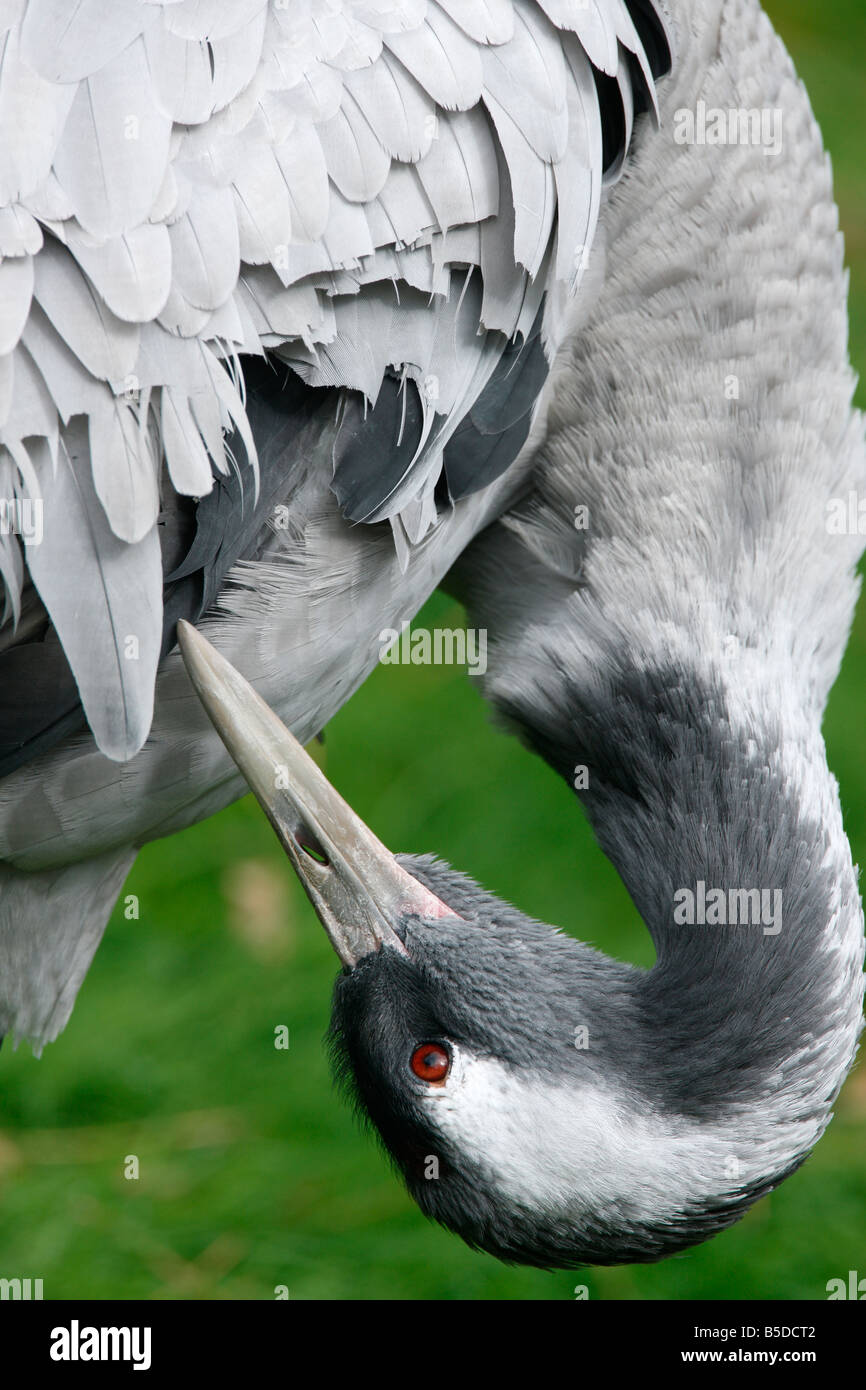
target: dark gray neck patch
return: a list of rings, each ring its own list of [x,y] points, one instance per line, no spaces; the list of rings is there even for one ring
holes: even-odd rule
[[[659,962],[640,982],[639,1043],[644,1082],[655,1104],[695,1118],[711,1117],[774,1092],[780,1100],[795,1069],[801,1103],[827,1107],[851,1059],[851,1008],[856,1009],[857,980],[840,980],[839,933],[857,910],[856,886],[846,839],[809,814],[787,773],[781,731],[773,726],[743,731],[732,728],[724,688],[674,668],[627,672],[583,689],[549,650],[544,659],[557,674],[527,708],[500,695],[499,704],[537,750],[571,783],[576,765],[588,768],[588,786],[580,795],[603,849],[618,869],[655,942]]]

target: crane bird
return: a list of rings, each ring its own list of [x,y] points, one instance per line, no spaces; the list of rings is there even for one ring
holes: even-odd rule
[[[866,453],[847,352],[846,283],[829,167],[804,89],[756,0],[262,0],[80,0],[12,0],[0,8],[0,124],[17,135],[0,152],[0,438],[6,505],[0,561],[6,592],[0,821],[0,1029],[42,1044],[61,1031],[138,846],[208,816],[252,786],[275,825],[341,959],[331,1034],[337,1063],[425,1211],[497,1256],[542,1265],[654,1259],[713,1234],[799,1165],[822,1133],[857,1046],[862,1000],[863,920],[856,879],[819,727],[857,600],[858,529],[827,525],[827,506],[864,486]],[[375,665],[381,630],[399,626],[446,577],[494,644],[485,692],[505,719],[571,783],[651,932],[659,959],[646,974],[522,916],[435,858],[392,857],[327,784],[302,749]]]

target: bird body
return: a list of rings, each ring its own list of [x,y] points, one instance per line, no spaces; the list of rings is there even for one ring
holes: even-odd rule
[[[540,1265],[654,1259],[713,1234],[799,1165],[822,1133],[856,1047],[862,1011],[863,917],[836,784],[827,766],[820,724],[853,616],[862,539],[827,529],[827,504],[866,486],[866,453],[847,352],[845,269],[828,162],[805,93],[757,0],[682,0],[653,32],[669,34],[675,62],[658,91],[662,128],[622,129],[607,171],[624,175],[604,199],[576,298],[560,303],[551,271],[541,327],[550,367],[526,445],[480,487],[436,511],[436,482],[467,416],[451,411],[441,454],[411,450],[416,484],[377,495],[351,442],[364,437],[364,412],[349,415],[349,449],[333,473],[309,465],[318,443],[333,451],[338,434],[303,418],[304,445],[291,456],[288,529],[263,527],[198,625],[302,740],[312,735],[373,667],[380,629],[399,626],[445,575],[491,643],[485,692],[499,712],[572,784],[653,937],[658,963],[641,973],[531,920],[430,857],[389,857],[315,779],[296,744],[264,715],[227,666],[187,629],[186,658],[219,735],[207,731],[177,653],[162,659],[151,738],[128,764],[110,760],[82,733],[41,752],[0,784],[3,994],[6,1024],[43,1041],[62,1027],[136,845],[218,810],[250,782],[265,805],[345,964],[336,990],[332,1042],[339,1068],[426,1212],[493,1254]],[[678,113],[779,110],[781,143],[677,140]],[[264,493],[270,484],[269,446],[282,456],[272,385],[249,400]],[[504,3],[437,7],[458,25],[539,9]],[[468,354],[484,379],[474,400],[501,411],[509,383]],[[605,6],[543,5],[552,26],[614,13]],[[295,769],[300,791],[276,794],[265,784],[269,755]],[[425,1077],[423,1048],[447,1059],[441,1080]],[[538,139],[552,126],[543,106],[525,121]],[[42,927],[45,901],[66,906],[63,923]],[[579,31],[590,62],[604,65],[591,28]],[[521,321],[524,347],[538,326],[539,300]],[[507,160],[511,148],[492,96],[489,110]],[[346,328],[334,341],[356,352],[363,336]],[[393,439],[393,401],[386,381],[381,404]],[[440,1181],[426,1180],[429,1156],[440,1160]],[[635,23],[653,8],[637,2],[628,9]],[[420,406],[418,440],[431,424]]]
[[[171,642],[171,618],[200,616],[232,559],[244,559],[263,536],[269,512],[240,547],[241,513],[275,500],[295,510],[299,415],[313,408],[297,383],[337,392],[336,419],[319,418],[320,469],[347,522],[390,521],[401,558],[435,526],[437,482],[453,502],[500,476],[518,448],[499,458],[496,442],[526,418],[560,339],[564,303],[584,272],[577,248],[592,245],[604,182],[613,180],[630,144],[634,109],[655,102],[654,80],[644,43],[623,0],[587,7],[522,0],[467,6],[428,0],[344,1],[323,11],[314,4],[167,4],[122,0],[110,25],[92,0],[65,17],[59,0],[30,0],[4,18],[0,116],[8,132],[0,198],[5,209],[2,460],[8,491],[42,503],[42,533],[27,545],[28,588],[16,537],[5,538],[2,567],[9,617],[25,625],[6,655],[7,678],[20,677],[24,640],[49,619],[75,680],[58,659],[51,674],[72,703],[44,698],[9,739],[12,762],[36,755],[84,714],[100,751],[121,762],[138,753],[150,730],[157,663]],[[257,401],[242,360],[265,354],[291,368],[294,387],[254,433],[244,397]],[[255,484],[259,451],[280,432],[282,459],[225,514],[223,478],[246,466]],[[655,8],[635,6],[645,34],[660,48],[665,40]],[[125,636],[135,637],[135,657],[125,655]],[[21,120],[31,102],[39,119]]]
[[[601,286],[600,267],[587,266],[605,186],[618,176],[632,138],[634,111],[655,103],[654,78],[669,60],[661,7],[610,0],[591,8],[499,0],[492,6],[412,0],[332,5],[162,5],[126,0],[109,26],[89,3],[60,25],[53,0],[29,0],[6,24],[0,91],[11,127],[33,87],[45,101],[29,161],[7,152],[3,186],[26,273],[3,370],[17,373],[0,434],[9,487],[41,496],[44,534],[21,555],[17,536],[2,537],[8,622],[0,638],[4,746],[0,749],[0,856],[3,974],[0,1026],[43,1042],[61,1028],[136,846],[212,814],[244,789],[191,692],[173,643],[177,618],[197,618],[305,739],[317,733],[377,662],[381,631],[412,617],[471,537],[514,499],[545,421],[547,369]],[[70,904],[62,939],[40,926],[46,894]]]

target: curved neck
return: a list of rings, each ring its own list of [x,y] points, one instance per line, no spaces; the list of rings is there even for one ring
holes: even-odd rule
[[[863,916],[835,781],[828,770],[818,727],[796,719],[776,692],[754,690],[751,702],[732,681],[672,667],[623,670],[606,678],[547,680],[545,705],[534,704],[530,742],[571,782],[576,765],[586,769],[581,797],[603,849],[618,869],[657,946],[655,967],[622,978],[621,1041],[599,1064],[605,1085],[599,1092],[575,1094],[575,1133],[587,1133],[587,1116],[599,1109],[586,1150],[578,1155],[582,1189],[634,1203],[650,1189],[677,1219],[664,1236],[650,1223],[640,1240],[686,1244],[727,1223],[800,1163],[823,1132],[836,1094],[852,1063],[862,1020]]]
[[[814,1141],[854,1053],[861,995],[862,915],[835,783],[827,768],[819,724],[851,625],[862,537],[827,530],[828,502],[858,488],[864,465],[863,423],[852,409],[853,378],[847,358],[845,274],[829,167],[802,86],[756,0],[684,0],[675,7],[679,48],[673,78],[662,87],[662,132],[643,132],[632,167],[603,212],[605,286],[587,322],[556,366],[545,441],[533,460],[533,494],[465,556],[459,581],[475,626],[489,628],[487,695],[572,784],[575,767],[587,766],[589,783],[582,797],[603,847],[618,868],[657,944],[659,963],[638,988],[637,1017],[644,1021],[647,1084],[667,1109],[711,1114],[715,1106],[761,1105],[769,1120],[810,1115]],[[677,113],[704,103],[726,111],[740,106],[744,90],[783,114],[784,141],[773,156],[756,144],[715,145],[676,141]]]
[[[581,763],[588,768],[588,786],[581,796],[602,847],[614,862],[653,937],[659,960],[638,986],[638,1019],[646,1038],[644,1075],[648,1091],[667,1108],[700,1119],[761,1103],[768,1127],[826,1113],[850,1065],[859,1028],[863,939],[858,883],[842,824],[837,785],[829,773],[818,728],[795,718],[769,690],[756,690],[751,701],[721,677],[668,668],[625,673],[589,695],[575,684],[568,690],[571,735],[545,751],[555,765]]]
[[[603,288],[584,326],[553,366],[545,437],[532,460],[532,495],[465,553],[453,587],[468,605],[471,625],[489,629],[487,696],[571,785],[583,767],[581,801],[655,940],[659,960],[652,971],[623,978],[618,1032],[628,1036],[628,1056],[607,1047],[600,1075],[611,1078],[606,1108],[575,1165],[583,1173],[595,1162],[598,1192],[610,1207],[612,1173],[629,1205],[647,1184],[677,1217],[666,1238],[688,1242],[683,1212],[716,1228],[798,1164],[821,1134],[856,1047],[862,1004],[863,918],[835,782],[828,770],[819,726],[854,615],[862,537],[827,530],[828,503],[860,487],[864,466],[863,424],[852,408],[854,379],[847,358],[845,273],[830,173],[804,91],[756,0],[679,0],[675,76],[661,87],[662,132],[644,132],[628,174],[602,211]],[[741,107],[744,96],[784,115],[782,149],[676,142],[677,112]],[[599,1133],[615,1151],[598,1150]]]

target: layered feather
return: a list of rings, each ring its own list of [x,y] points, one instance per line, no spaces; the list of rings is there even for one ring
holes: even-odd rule
[[[42,504],[43,534],[39,543],[28,544],[27,567],[49,612],[75,675],[87,719],[100,747],[109,756],[121,761],[148,736],[153,710],[153,688],[162,634],[161,600],[162,566],[155,524],[136,542],[126,542],[114,534],[96,497],[90,469],[85,466],[90,442],[80,418],[63,431],[55,470],[47,443],[37,441],[31,452]]]
[[[605,176],[618,172],[631,130],[632,107],[655,102],[645,33],[651,9],[617,0],[314,0],[116,0],[109,8],[92,0],[26,0],[0,27],[0,453],[9,488],[22,485],[29,460],[37,459],[47,514],[69,506],[82,529],[78,551],[53,525],[26,561],[70,660],[94,734],[109,757],[130,757],[146,737],[153,685],[151,617],[160,612],[154,565],[160,486],[200,498],[233,463],[255,469],[257,450],[245,418],[238,354],[277,351],[308,383],[357,390],[373,405],[388,374],[417,387],[424,421],[417,454],[395,468],[372,458],[344,494],[347,516],[391,520],[401,543],[418,541],[435,518],[432,496],[449,440],[490,380],[512,341],[527,336],[551,287],[576,288],[594,232]],[[147,612],[147,659],[123,664],[118,610],[131,622],[136,574]],[[627,134],[605,172],[602,132],[606,117],[598,74],[614,79],[622,108],[613,124]],[[23,574],[11,539],[0,557],[8,621],[16,621]],[[82,587],[97,581],[103,596],[98,642],[81,640]],[[248,456],[235,461],[225,453],[230,429]],[[548,354],[557,346],[552,318],[542,336]]]

